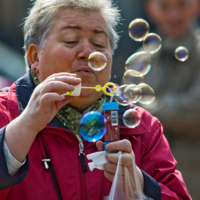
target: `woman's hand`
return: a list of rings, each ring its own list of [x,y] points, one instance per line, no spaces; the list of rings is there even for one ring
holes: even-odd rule
[[[33,92],[28,104],[24,111],[22,115],[22,117],[26,118],[26,123],[29,127],[27,128],[34,130],[38,132],[44,128],[53,118],[59,110],[62,107],[71,101],[74,97],[70,96],[64,95],[63,94],[69,91],[69,92],[74,90],[74,87],[70,85],[77,85],[81,82],[80,78],[76,78],[76,74],[64,73],[57,73],[59,74],[54,74],[50,76],[45,80],[38,85]]]
[[[122,140],[110,143],[106,145],[106,149],[110,151],[122,151],[121,159],[122,169],[122,175],[124,179],[124,172],[125,172],[124,168],[127,167],[131,176],[132,176],[132,179],[135,180],[134,171],[133,172],[134,168],[136,170],[135,173],[136,173],[141,185],[141,189],[143,193],[144,184],[143,175],[141,171],[135,164],[136,163],[132,161],[134,160],[135,162],[135,157],[134,153],[132,149],[132,146],[129,140],[123,139],[125,140]],[[104,176],[109,180],[113,182],[117,167],[119,156],[119,154],[115,153],[110,153],[106,155],[106,158],[109,162],[105,164],[104,165]],[[103,151],[104,147],[103,146],[103,142],[99,141],[96,144],[98,150]]]
[[[54,74],[50,76],[44,81],[39,84],[34,90],[27,106],[20,116],[12,121],[7,125],[5,134],[4,139],[10,151],[14,158],[18,160],[19,162],[23,162],[33,142],[39,131],[41,131],[53,118],[56,114],[59,109],[71,101],[75,97],[62,95],[58,94],[59,91],[73,91],[74,87],[69,85],[77,85],[82,81],[78,78],[76,78],[76,74],[64,73],[57,73],[59,74]]]

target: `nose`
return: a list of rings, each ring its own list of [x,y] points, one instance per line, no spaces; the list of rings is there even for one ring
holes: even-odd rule
[[[83,60],[88,61],[88,58],[91,53],[94,52],[94,51],[91,44],[87,41],[85,41],[81,44],[83,45],[80,45],[80,49],[78,54],[77,56],[79,60]]]
[[[167,17],[169,21],[173,23],[174,22],[178,21],[182,18],[182,14],[179,9],[175,8],[173,8],[169,10]]]

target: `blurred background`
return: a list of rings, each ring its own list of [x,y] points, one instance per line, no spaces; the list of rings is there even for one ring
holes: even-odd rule
[[[125,63],[128,58],[137,51],[143,51],[142,42],[137,42],[130,38],[128,34],[128,27],[131,21],[137,18],[145,19],[150,24],[150,32],[154,32],[160,35],[162,39],[162,46],[158,53],[151,55],[151,70],[144,78],[145,82],[151,86],[155,91],[156,99],[152,105],[138,105],[145,108],[159,119],[164,127],[164,133],[168,140],[171,148],[172,153],[177,161],[177,169],[181,171],[185,182],[190,194],[193,199],[199,199],[200,195],[199,185],[200,186],[200,125],[200,55],[199,4],[199,0],[114,0],[115,3],[121,11],[122,18],[121,23],[118,27],[118,31],[121,37],[119,44],[114,56],[111,81],[121,85],[125,68]],[[0,88],[7,87],[25,73],[25,68],[23,44],[23,36],[22,25],[32,2],[28,0],[0,0]],[[174,54],[175,48],[179,46],[185,46],[189,51],[189,57],[187,61],[181,62],[175,59]]]

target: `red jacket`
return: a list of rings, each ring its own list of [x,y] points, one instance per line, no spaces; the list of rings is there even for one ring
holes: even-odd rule
[[[13,179],[20,183],[0,191],[0,200],[42,200],[46,199],[50,200],[54,200],[58,199],[51,175],[49,171],[45,169],[42,161],[45,155],[40,135],[41,134],[51,161],[60,189],[62,196],[64,200],[71,200],[75,199],[80,200],[84,199],[91,200],[103,200],[104,196],[108,196],[111,186],[111,182],[104,177],[102,170],[95,169],[92,171],[83,172],[79,156],[79,142],[75,135],[61,126],[56,128],[55,118],[46,128],[42,130],[33,143],[28,154],[29,164],[29,170],[21,168],[18,173],[13,177],[5,174],[6,172],[5,165],[5,159],[2,155],[2,146],[0,146],[0,163],[4,163],[0,165],[0,185],[4,184],[9,186],[7,179]],[[183,180],[180,172],[176,170],[176,161],[172,155],[167,141],[163,133],[162,126],[158,120],[142,108],[136,107],[141,115],[141,124],[136,128],[132,129],[124,126],[120,126],[120,134],[121,139],[128,139],[132,144],[133,149],[137,166],[157,181],[161,189],[161,196],[162,200],[186,200],[191,199]],[[26,105],[34,87],[29,75],[25,75],[29,77],[23,78],[12,85],[8,92],[0,92],[0,129],[0,140],[2,145],[3,136],[6,124],[18,116],[22,112]],[[84,141],[84,152],[86,155],[97,151],[95,143]],[[25,79],[29,79],[28,81],[32,86],[23,84]],[[24,181],[18,181],[18,177],[25,175]],[[86,163],[90,162],[86,157]],[[25,93],[29,90],[29,94]]]

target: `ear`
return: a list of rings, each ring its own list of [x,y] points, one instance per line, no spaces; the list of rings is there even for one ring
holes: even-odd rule
[[[37,45],[35,44],[31,44],[29,47],[27,54],[27,56],[29,60],[30,64],[32,68],[38,68],[39,66],[39,49]]]

